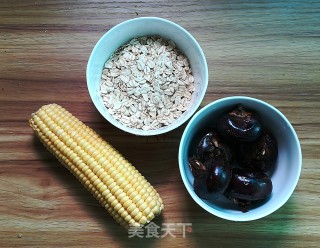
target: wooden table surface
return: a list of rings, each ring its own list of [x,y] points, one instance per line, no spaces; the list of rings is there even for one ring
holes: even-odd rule
[[[228,247],[317,247],[320,237],[320,151],[320,5],[319,1],[289,0],[285,1],[199,0],[172,1],[167,0],[129,1],[97,1],[1,0],[0,5],[0,247],[7,247]],[[294,193],[287,203],[277,211],[264,219],[244,223],[230,222],[211,215],[199,207],[191,198],[184,187],[179,173],[177,156],[179,143],[185,125],[174,131],[154,137],[135,137],[117,129],[103,119],[92,104],[87,90],[85,74],[87,60],[93,47],[102,34],[118,23],[134,17],[155,16],[166,18],[179,24],[191,32],[203,48],[209,66],[209,86],[201,106],[226,96],[244,95],[258,98],[272,104],[285,114],[295,128],[301,143],[303,155],[303,165],[300,180]],[[61,104],[120,150],[156,188],[164,200],[165,209],[158,221],[160,238],[141,237],[129,238],[129,234],[116,224],[108,214],[86,190],[44,148],[34,136],[28,124],[29,115],[42,105],[54,102]],[[174,231],[166,234],[169,224]]]

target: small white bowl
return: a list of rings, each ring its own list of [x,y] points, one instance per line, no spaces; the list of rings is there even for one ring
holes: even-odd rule
[[[165,19],[153,17],[142,17],[129,20],[121,23],[112,28],[102,36],[95,46],[90,56],[87,66],[86,74],[87,84],[90,96],[95,106],[102,116],[112,124],[122,130],[132,134],[145,136],[156,135],[168,132],[180,126],[192,116],[201,104],[207,88],[208,82],[208,70],[205,56],[199,44],[191,34],[179,25]],[[188,58],[190,62],[195,82],[195,91],[193,95],[188,109],[176,120],[170,125],[154,130],[144,130],[129,128],[113,118],[108,112],[100,95],[100,84],[103,66],[115,50],[135,37],[145,36],[147,35],[158,35],[165,39],[172,40],[175,42],[180,51],[184,53]]]
[[[229,97],[218,100],[209,104],[196,113],[192,118],[185,129],[180,143],[178,159],[179,159],[179,167],[182,179],[187,190],[196,203],[210,213],[221,218],[234,221],[249,221],[265,217],[278,209],[285,204],[292,194],[298,182],[301,170],[302,162],[302,157],[300,144],[297,136],[292,126],[285,116],[278,110],[269,104],[260,100],[254,98],[239,96]],[[270,198],[262,204],[244,213],[232,202],[224,197],[222,197],[214,201],[208,201],[200,198],[194,193],[193,182],[194,178],[190,170],[188,163],[189,149],[195,148],[192,142],[202,130],[211,126],[222,113],[240,103],[245,107],[256,111],[261,116],[264,126],[269,129],[276,139],[278,144],[278,156],[274,172],[271,177],[273,188]]]

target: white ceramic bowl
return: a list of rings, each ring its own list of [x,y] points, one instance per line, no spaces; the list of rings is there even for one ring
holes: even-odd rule
[[[301,170],[302,162],[302,157],[300,144],[297,136],[292,126],[285,116],[278,110],[269,104],[258,99],[240,96],[229,97],[218,100],[209,104],[196,113],[192,118],[185,129],[180,143],[178,159],[181,176],[187,190],[196,203],[211,214],[228,220],[239,221],[249,221],[265,217],[278,209],[285,204],[292,194],[298,182]],[[260,114],[264,125],[273,133],[278,143],[278,157],[275,169],[271,177],[273,188],[270,198],[262,204],[244,213],[240,211],[236,205],[224,197],[219,198],[213,202],[204,200],[198,197],[195,193],[193,187],[193,182],[194,178],[188,166],[188,155],[189,151],[195,145],[191,143],[203,129],[212,125],[220,114],[239,103],[243,104],[246,107],[256,111]]]
[[[180,26],[168,20],[154,17],[143,17],[139,18],[133,19],[121,23],[112,28],[102,36],[95,46],[90,56],[87,66],[86,74],[87,84],[90,96],[95,106],[104,118],[117,127],[127,132],[137,135],[156,135],[168,132],[178,127],[190,118],[201,104],[207,88],[208,82],[208,69],[204,53],[196,40],[190,33]],[[190,62],[195,82],[195,91],[191,100],[190,107],[174,122],[170,125],[154,130],[143,130],[130,128],[122,124],[113,118],[108,112],[99,93],[100,83],[103,66],[113,52],[118,48],[133,38],[146,35],[158,35],[166,39],[170,39],[174,41],[179,49],[187,56]]]

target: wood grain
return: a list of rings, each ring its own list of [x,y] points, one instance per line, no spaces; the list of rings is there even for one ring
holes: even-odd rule
[[[171,1],[167,0],[133,1],[96,1],[2,0],[0,4],[0,247],[212,247],[318,247],[320,218],[320,168],[320,114],[320,5],[319,1],[247,1],[199,0]],[[184,187],[179,174],[177,157],[179,142],[185,125],[170,133],[154,137],[135,137],[118,130],[103,119],[93,106],[86,88],[85,69],[92,48],[103,33],[122,21],[141,16],[156,16],[166,18],[179,24],[192,33],[204,50],[209,68],[209,87],[201,107],[224,96],[243,95],[255,97],[271,103],[286,115],[294,127],[300,139],[303,155],[303,167],[299,183],[293,195],[283,207],[264,219],[246,223],[239,223],[222,220],[207,213],[194,203]],[[82,187],[42,146],[34,136],[28,124],[28,117],[42,105],[51,102],[59,103],[99,133],[123,153],[157,189],[163,198],[166,208],[162,216],[155,222],[160,226],[167,223],[175,224],[174,237],[150,238],[129,238],[127,233],[118,226],[89,194]],[[193,223],[184,238],[176,223]]]

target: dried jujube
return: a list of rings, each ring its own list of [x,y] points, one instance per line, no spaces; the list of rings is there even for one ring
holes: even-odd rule
[[[262,126],[259,115],[255,112],[244,108],[241,104],[238,104],[232,111],[225,113],[221,115],[217,122],[217,129],[220,135],[226,139],[230,141],[239,142],[248,141],[252,141],[258,138],[261,132]]]
[[[230,162],[232,159],[232,153],[230,147],[220,138],[215,130],[214,130],[210,132],[209,132],[204,135],[200,141],[196,150],[197,152],[197,156],[200,161],[205,161],[212,158],[219,158],[217,157],[224,158]]]
[[[206,181],[206,177],[196,177],[195,176],[193,185],[195,193],[201,198],[205,200],[213,200],[214,198],[210,193],[207,188]]]
[[[195,150],[190,152],[193,156],[189,158],[189,165],[194,178],[193,184],[195,192],[200,198],[208,200],[214,200],[224,195],[238,205],[241,211],[245,212],[249,210],[253,203],[261,202],[271,196],[272,188],[272,182],[269,176],[272,172],[276,163],[278,152],[278,147],[277,142],[273,135],[263,126],[259,115],[254,111],[250,110],[238,103],[232,110],[222,114],[217,120],[215,127],[205,133],[202,137]]]
[[[239,156],[240,164],[246,168],[248,168],[266,173],[271,172],[274,168],[277,159],[278,151],[277,141],[276,140],[271,133],[267,131],[263,131],[260,137],[256,140],[252,142],[248,142],[240,144]]]
[[[203,163],[193,157],[193,158],[189,159],[189,165],[194,176],[194,184],[193,184],[195,192],[200,198],[208,200],[217,198],[222,196],[228,186],[231,179],[231,168],[229,164],[226,160],[218,158],[212,158],[208,160]]]
[[[229,185],[227,189],[225,194],[229,197],[242,200],[254,201],[261,200],[265,199],[269,197],[272,191],[272,181],[265,173],[257,171],[246,170],[239,168],[232,168],[232,177]]]
[[[195,157],[193,156],[194,157],[190,157],[188,161],[190,169],[192,173],[195,178],[198,177],[202,177],[207,175],[209,171],[202,162]]]
[[[229,164],[226,160],[222,159],[212,159],[208,161],[211,164],[209,174],[208,174],[206,182],[208,191],[216,198],[222,196],[225,191],[227,188],[231,179],[232,174],[231,172],[231,168]]]

